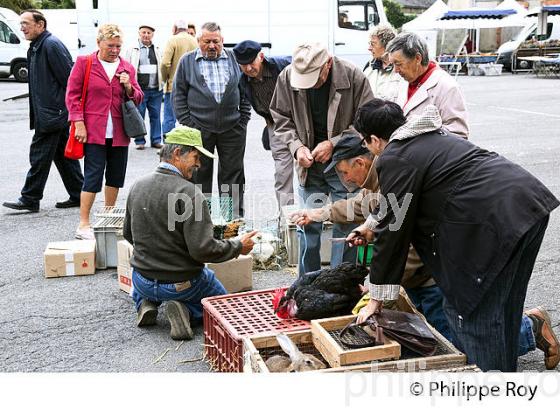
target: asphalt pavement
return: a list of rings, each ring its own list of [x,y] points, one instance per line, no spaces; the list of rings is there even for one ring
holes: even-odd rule
[[[48,242],[72,240],[78,221],[78,209],[59,210],[54,207],[55,202],[68,199],[57,170],[53,165],[41,205],[41,212],[34,214],[16,213],[0,206],[0,372],[56,372],[73,371],[98,372],[196,372],[209,370],[208,364],[201,360],[203,348],[202,327],[195,328],[195,339],[184,343],[172,341],[168,335],[169,327],[164,314],[160,313],[157,327],[140,329],[135,326],[135,313],[130,296],[118,289],[116,269],[101,271],[92,276],[46,279],[43,275],[43,252]],[[532,172],[560,198],[560,80],[536,78],[532,75],[504,75],[499,77],[459,77],[468,105],[473,142],[485,148],[496,151]],[[0,162],[3,166],[0,175],[0,202],[18,199],[29,164],[28,154],[32,133],[28,128],[28,99],[0,101]],[[249,126],[246,154],[247,218],[263,224],[274,217],[273,163],[269,153],[263,150],[260,139],[264,121],[253,113]],[[559,272],[560,213],[554,211],[528,289],[526,308],[542,305],[550,312],[556,331],[560,332],[559,323],[560,281]],[[117,205],[124,206],[126,195],[135,179],[153,170],[158,163],[155,149],[138,151],[130,147],[126,186],[120,193]],[[254,273],[254,289],[263,289],[290,284],[294,277],[291,271],[262,271]],[[4,80],[0,84],[0,100],[27,93],[27,85]],[[520,370],[543,371],[542,352],[536,351],[520,358]],[[101,194],[95,202],[95,209],[103,206]]]

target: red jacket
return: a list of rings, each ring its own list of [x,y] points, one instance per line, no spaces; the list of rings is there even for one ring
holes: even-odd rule
[[[110,83],[105,71],[97,56],[97,52],[94,51],[85,104],[83,111],[80,106],[80,102],[87,61],[87,55],[78,57],[69,77],[65,99],[69,114],[69,121],[84,121],[87,132],[87,143],[105,145],[105,137],[108,119],[108,111],[107,107],[111,107],[111,113],[113,124],[113,146],[129,146],[130,139],[125,133],[123,127],[121,105],[124,100],[124,88],[120,83],[116,74]],[[135,68],[121,57],[116,73],[128,72],[133,90],[132,99],[137,106],[143,101],[143,93],[135,78]]]

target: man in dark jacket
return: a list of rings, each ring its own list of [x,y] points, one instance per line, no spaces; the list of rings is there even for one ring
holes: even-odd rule
[[[291,56],[265,57],[258,42],[247,40],[236,45],[233,49],[234,54],[243,74],[240,80],[240,85],[245,91],[247,97],[256,113],[265,119],[266,125],[263,131],[263,148],[271,151],[275,166],[275,188],[277,201],[280,208],[294,203],[293,175],[294,159],[287,145],[274,135],[274,122],[269,108],[279,74],[287,66],[291,63]]]
[[[26,39],[31,41],[27,55],[29,79],[30,128],[35,130],[30,149],[30,167],[20,198],[15,202],[4,202],[3,206],[13,209],[38,212],[53,159],[70,198],[65,201],[55,203],[57,208],[79,207],[83,177],[79,161],[64,158],[64,150],[68,137],[68,114],[65,104],[66,85],[72,66],[71,56],[64,44],[46,30],[47,23],[43,14],[36,10],[28,10],[21,13],[21,29]]]
[[[220,26],[212,21],[202,25],[200,34],[198,38],[199,48],[181,58],[173,83],[173,107],[176,117],[180,124],[201,130],[204,147],[212,153],[217,150],[219,158],[218,173],[218,184],[221,196],[231,196],[233,201],[233,217],[243,216],[244,172],[244,159],[247,125],[250,118],[251,107],[239,82],[241,73],[232,51],[224,49]],[[201,166],[195,178],[195,182],[202,185],[202,191],[207,195],[211,195],[213,178],[213,160],[204,156],[201,161]]]
[[[446,133],[441,128],[442,121],[436,106],[428,106],[421,118],[407,122],[398,104],[375,99],[360,108],[354,124],[363,137],[372,153],[379,156],[376,164],[381,194],[388,196],[394,195],[401,207],[397,213],[390,207],[374,229],[374,248],[370,277],[370,303],[359,313],[359,323],[380,309],[382,301],[396,299],[410,243],[414,246],[424,263],[432,272],[445,297],[444,309],[452,331],[454,343],[466,354],[470,363],[475,363],[483,370],[516,371],[517,365],[519,330],[527,287],[548,222],[549,215],[560,203],[542,183],[521,167],[494,153],[480,148],[467,141]]]

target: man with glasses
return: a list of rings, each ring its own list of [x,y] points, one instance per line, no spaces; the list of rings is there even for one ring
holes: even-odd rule
[[[183,57],[179,63],[173,85],[173,106],[177,119],[181,124],[201,130],[204,148],[213,153],[216,149],[219,157],[218,172],[218,184],[221,195],[232,197],[234,217],[244,216],[243,199],[245,178],[244,173],[244,158],[246,138],[246,130],[251,108],[239,81],[241,72],[232,51],[224,49],[220,26],[212,21],[202,25],[198,41],[199,48]],[[195,178],[196,183],[202,185],[202,191],[208,196],[212,194],[213,171],[213,160],[206,157],[201,160],[201,166]]]

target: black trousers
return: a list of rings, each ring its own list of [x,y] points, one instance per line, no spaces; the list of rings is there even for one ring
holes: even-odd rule
[[[243,203],[245,179],[244,172],[244,157],[246,141],[246,126],[237,125],[232,129],[223,133],[214,133],[202,130],[202,139],[204,148],[213,153],[217,150],[218,158],[218,173],[217,177],[220,196],[226,196],[232,198],[232,204],[233,208],[232,213],[233,218],[243,217],[244,213],[244,207]],[[207,196],[211,196],[213,189],[213,175],[214,161],[206,156],[201,154],[201,166],[194,177],[195,184],[201,184],[202,192]]]
[[[453,343],[463,352],[467,355],[468,362],[477,365],[484,371],[497,370],[504,372],[515,372],[517,368],[517,361],[519,349],[519,332],[528,284],[548,223],[548,215],[532,227],[519,241],[511,255],[509,261],[497,277],[481,302],[468,317],[462,317],[445,299],[443,305],[452,333]]]
[[[29,158],[31,167],[28,172],[24,186],[22,190],[20,199],[23,203],[31,205],[38,204],[43,197],[43,194],[53,160],[58,170],[64,185],[71,199],[78,202],[83,182],[83,177],[79,161],[77,160],[71,160],[64,157],[64,151],[68,137],[68,128],[66,128],[53,132],[47,133],[35,132],[30,147]]]

